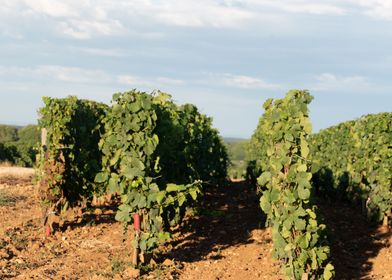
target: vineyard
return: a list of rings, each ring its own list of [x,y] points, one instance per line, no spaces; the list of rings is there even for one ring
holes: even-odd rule
[[[251,279],[390,279],[392,258],[391,241],[392,175],[392,112],[369,115],[313,133],[308,106],[314,98],[305,90],[292,90],[282,99],[269,99],[263,104],[264,112],[250,140],[246,142],[246,169],[234,172],[241,179],[230,180],[228,170],[232,165],[227,146],[213,125],[211,118],[199,112],[197,107],[191,104],[177,105],[168,94],[161,92],[146,93],[134,90],[114,94],[110,105],[74,97],[60,98],[44,97],[39,122],[41,141],[37,146],[35,186],[29,185],[31,174],[25,182],[13,181],[12,176],[0,177],[0,215],[5,217],[0,230],[0,278],[95,279],[201,279],[236,279],[244,277]],[[14,191],[8,186],[16,186],[22,189]]]

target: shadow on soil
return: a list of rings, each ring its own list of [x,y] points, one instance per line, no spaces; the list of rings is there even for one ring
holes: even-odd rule
[[[92,207],[81,215],[76,216],[74,219],[66,219],[61,225],[56,227],[55,230],[57,230],[64,231],[68,228],[74,229],[79,227],[92,226],[102,224],[110,224],[119,223],[115,219],[115,214],[117,210],[117,205],[111,205],[109,206],[96,206]]]
[[[219,251],[225,248],[242,244],[251,243],[250,232],[254,229],[263,228],[265,223],[265,217],[262,213],[259,206],[259,200],[255,191],[243,182],[228,182],[225,186],[215,187],[208,187],[202,201],[204,202],[195,216],[186,220],[183,225],[178,230],[185,234],[181,234],[179,238],[172,241],[166,246],[168,250],[157,257],[163,259],[168,258],[186,262],[192,262],[208,258],[213,259],[218,259],[222,258]]]
[[[361,210],[344,202],[336,201],[331,202],[321,201],[318,205],[323,215],[326,224],[331,234],[331,245],[332,261],[335,267],[336,275],[336,279],[374,279],[370,275],[373,265],[370,259],[378,255],[379,251],[384,247],[390,246],[388,241],[392,233],[381,226],[372,225],[362,213],[361,215]]]
[[[373,266],[371,259],[377,256],[382,248],[390,246],[388,242],[392,233],[386,229],[371,222],[367,219],[366,215],[362,213],[360,207],[348,202],[346,196],[350,180],[349,174],[345,172],[339,177],[337,182],[332,170],[326,167],[322,167],[313,177],[313,182],[316,187],[315,190],[319,197],[318,205],[321,211],[328,229],[330,233],[332,261],[335,267],[336,273],[336,279],[375,279],[370,276]],[[362,194],[351,191],[353,196]],[[336,190],[334,188],[335,182],[337,185]]]

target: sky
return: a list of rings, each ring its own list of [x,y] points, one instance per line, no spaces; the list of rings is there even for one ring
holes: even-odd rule
[[[0,123],[22,125],[37,122],[37,110],[42,104],[42,96],[61,97],[73,95],[110,104],[112,93],[136,89],[149,92],[157,89],[171,94],[178,104],[193,103],[204,113],[212,117],[222,136],[246,138],[251,136],[263,111],[262,105],[267,98],[282,98],[289,89],[308,89],[314,97],[310,107],[314,131],[370,113],[392,111],[392,0],[197,0],[93,0],[0,0]]]

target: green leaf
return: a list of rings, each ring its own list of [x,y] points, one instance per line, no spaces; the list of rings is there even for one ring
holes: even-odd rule
[[[141,239],[139,242],[139,246],[141,251],[144,252],[146,251],[147,247],[147,243],[145,239]]]
[[[288,141],[292,142],[293,140],[294,142],[294,138],[292,134],[288,133],[286,134],[285,134],[284,138]]]
[[[116,179],[112,178],[109,179],[108,188],[108,192],[111,194],[118,193],[120,192],[120,188],[118,184]]]
[[[304,217],[308,214],[307,213],[300,205],[299,208],[295,211],[295,215],[299,217]]]
[[[198,193],[198,189],[196,188],[194,188],[190,190],[189,193],[191,196],[193,200],[197,200]]]
[[[162,204],[161,203],[165,197],[166,195],[166,191],[161,191],[157,193],[156,200],[158,204]]]
[[[187,188],[183,185],[178,185],[170,183],[168,185],[167,183],[166,191],[169,192],[173,192],[182,191],[186,189]]]
[[[325,268],[324,271],[323,276],[325,280],[327,280],[332,279],[333,275],[334,268],[332,264],[328,263]]]
[[[302,172],[306,172],[307,170],[307,165],[305,164],[300,164],[299,166],[298,164],[297,171]]]
[[[317,254],[318,258],[322,261],[326,260],[328,257],[326,253],[320,250],[317,252]]]
[[[313,228],[316,228],[317,226],[317,220],[313,219],[309,219],[308,221],[309,225]]]
[[[136,158],[132,158],[130,162],[130,163],[132,167],[142,171],[143,170],[145,169],[145,165],[144,164],[140,159]],[[140,176],[142,175],[137,175]]]
[[[269,172],[263,172],[257,180],[258,184],[262,186],[266,185],[266,183],[270,180],[271,176],[271,173]]]
[[[273,100],[274,99],[270,98],[268,99],[264,102],[263,107],[264,109],[268,109],[268,107],[272,104]]]
[[[309,154],[309,150],[310,152],[308,145],[305,141],[301,141],[301,146],[300,144],[301,150],[301,155],[303,158],[307,158]]]
[[[309,189],[306,189],[302,187],[299,187],[298,190],[298,195],[300,199],[304,200],[308,200],[310,196],[310,192]]]
[[[306,209],[306,211],[308,214],[312,219],[316,219],[316,215],[315,212],[310,209]]]
[[[277,231],[273,233],[273,238],[275,247],[280,248],[284,248],[287,244],[287,243],[284,239],[279,233],[279,231],[278,233]]]
[[[300,231],[304,230],[306,227],[306,221],[304,219],[298,218],[294,220],[294,224],[296,229]]]
[[[145,196],[142,195],[142,197],[141,195],[138,201],[137,207],[140,209],[145,208],[147,204],[147,200]]]
[[[280,113],[276,111],[275,110],[272,114],[272,121],[275,122],[279,121],[280,117]]]
[[[160,231],[158,234],[158,238],[160,242],[164,242],[170,239],[170,233],[168,232]]]
[[[104,172],[102,172],[98,173],[95,177],[95,182],[100,183],[106,182],[108,179],[108,173]]]
[[[144,146],[144,150],[147,156],[149,156],[153,154],[156,148],[155,144],[153,143],[151,139],[147,139],[146,145]]]
[[[270,211],[271,207],[269,193],[267,192],[263,192],[263,194],[260,199],[260,206],[265,213],[268,213]]]
[[[125,204],[121,205],[120,205],[118,210],[115,216],[115,218],[117,221],[124,222],[130,222],[131,220],[131,216],[130,214],[132,210],[132,208],[127,205],[123,205]]]
[[[307,118],[306,117],[303,121],[303,126],[304,130],[307,134],[311,134],[312,132],[312,125],[309,119]]]
[[[122,150],[120,149],[118,149],[114,155],[113,158],[110,159],[110,164],[111,166],[115,165],[118,161],[122,153]]]
[[[298,242],[299,247],[303,249],[307,249],[309,246],[309,242],[304,235],[303,235],[299,237]],[[302,251],[305,252],[307,251]]]
[[[150,184],[149,187],[152,192],[159,192],[159,188],[157,184],[153,183],[154,184]],[[147,180],[149,178],[146,178],[146,182]]]
[[[178,197],[177,199],[180,207],[183,205],[186,200],[186,196],[182,193],[180,193],[179,192]]]
[[[144,174],[141,170],[137,168],[127,167],[126,168],[124,171],[124,176],[131,180],[132,180],[136,177],[139,176],[143,176]]]

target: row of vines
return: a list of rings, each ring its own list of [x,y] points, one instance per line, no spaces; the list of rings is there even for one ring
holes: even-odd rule
[[[384,113],[365,116],[357,120],[346,122],[313,134],[307,106],[313,99],[307,91],[292,90],[284,98],[276,100],[268,99],[264,105],[265,111],[249,143],[247,154],[248,163],[247,178],[252,184],[256,184],[260,197],[260,206],[267,215],[267,224],[271,226],[274,245],[274,256],[283,263],[287,277],[291,279],[331,279],[334,274],[334,268],[329,260],[330,250],[326,236],[326,226],[320,222],[320,216],[315,205],[315,197],[339,198],[361,204],[368,217],[378,221],[383,220],[383,224],[388,226],[388,219],[391,215],[392,197],[392,113]]]
[[[145,258],[145,254],[149,253],[170,236],[169,228],[180,223],[185,213],[186,208],[199,198],[206,184],[225,178],[228,162],[226,150],[216,129],[212,129],[212,119],[198,112],[195,106],[187,104],[182,106],[176,105],[169,95],[159,92],[149,94],[135,91],[114,94],[111,106],[74,97],[60,99],[52,98],[44,98],[45,105],[40,111],[41,118],[39,124],[43,130],[43,145],[39,158],[39,176],[40,194],[44,207],[44,217],[47,221],[50,215],[59,215],[69,207],[88,205],[96,195],[110,194],[120,198],[119,206],[115,218],[124,223],[125,230],[129,229],[129,225],[134,224],[134,263]]]
[[[39,124],[43,130],[43,145],[39,158],[39,171],[40,193],[43,202],[45,221],[51,215],[59,215],[69,207],[89,204],[95,196],[108,194],[118,198],[118,208],[115,219],[123,223],[127,231],[133,223],[134,264],[140,261],[170,237],[170,228],[181,223],[187,207],[194,205],[208,184],[226,178],[229,161],[226,150],[216,129],[212,129],[212,119],[199,112],[195,106],[188,104],[180,106],[174,103],[169,95],[159,92],[149,94],[136,91],[114,94],[110,106],[92,101],[82,100],[72,97],[62,99],[44,98],[45,106],[40,110],[41,117]],[[391,212],[392,198],[391,180],[392,152],[392,114],[388,113],[367,116],[355,121],[346,122],[313,135],[308,106],[313,98],[307,90],[292,90],[282,99],[269,99],[264,104],[264,112],[249,143],[247,177],[256,185],[260,198],[260,206],[267,216],[267,225],[271,226],[274,245],[273,256],[280,260],[288,279],[331,279],[334,275],[334,268],[330,261],[330,249],[327,238],[327,229],[316,207],[316,195],[345,198],[362,203],[370,216],[386,221]]]
[[[365,116],[357,120],[343,123],[321,131],[310,138],[312,159],[312,170],[317,191],[324,196],[346,199],[361,205],[364,211],[369,217],[377,221],[384,220],[384,224],[388,226],[388,217],[391,213],[392,203],[392,113],[382,113],[378,114]]]
[[[250,150],[252,154],[253,161],[249,167],[252,177],[256,177],[260,195],[260,206],[267,215],[267,223],[272,229],[272,237],[274,245],[273,253],[275,258],[280,259],[284,267],[286,276],[290,279],[332,279],[335,270],[329,260],[330,250],[326,236],[326,226],[320,222],[319,215],[313,201],[313,189],[311,183],[312,175],[310,171],[311,167],[309,156],[310,150],[308,140],[312,129],[307,105],[311,102],[312,98],[307,91],[292,90],[288,93],[285,98],[276,100],[268,99],[263,106],[265,111],[259,122],[250,142]]]

